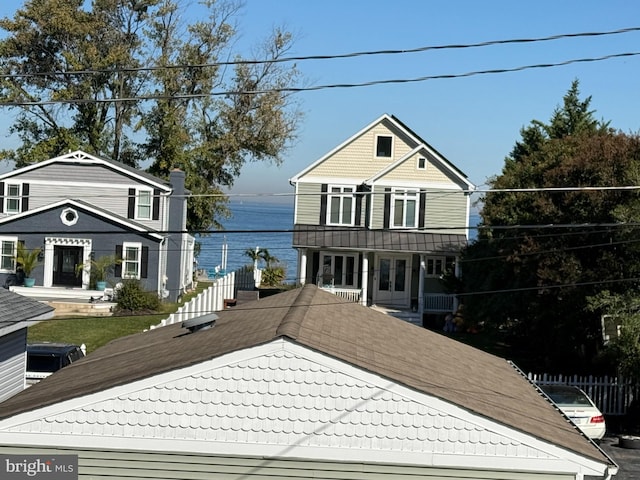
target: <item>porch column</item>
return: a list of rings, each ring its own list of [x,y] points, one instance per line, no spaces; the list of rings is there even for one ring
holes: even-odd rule
[[[422,315],[424,312],[424,282],[426,270],[425,259],[425,255],[420,253],[420,267],[419,274],[418,297],[418,312]]]
[[[460,278],[461,273],[460,264],[460,258],[461,257],[457,256],[455,257],[454,274],[456,279]],[[453,312],[457,312],[459,305],[459,297],[456,295],[454,295],[453,302]]]
[[[367,306],[368,290],[368,271],[369,263],[368,252],[363,252],[362,258],[361,279],[361,283],[362,287],[361,292],[361,303],[363,306]]]
[[[298,279],[297,283],[301,285],[305,285],[306,281],[307,271],[307,248],[303,248],[298,250],[298,262],[299,270]]]

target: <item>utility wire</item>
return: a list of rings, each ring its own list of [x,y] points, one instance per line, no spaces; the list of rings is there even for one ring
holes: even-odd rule
[[[69,99],[26,101],[0,101],[0,106],[16,107],[21,106],[39,106],[65,104],[97,104],[131,102],[155,100],[166,100],[189,99],[239,95],[260,95],[272,93],[296,93],[332,89],[356,88],[392,84],[418,83],[433,80],[460,78],[483,75],[509,73],[534,69],[550,68],[580,63],[596,62],[618,58],[638,56],[640,52],[626,52],[598,57],[574,59],[559,62],[528,65],[510,68],[480,70],[457,74],[445,74],[419,77],[410,79],[397,79],[377,80],[366,82],[329,84],[305,87],[287,87],[251,90],[233,90],[194,94],[164,95],[143,95],[135,97],[102,99]]]
[[[586,32],[559,34],[543,37],[504,39],[465,44],[449,44],[430,46],[425,46],[408,49],[391,49],[354,52],[342,54],[294,56],[271,59],[238,59],[230,61],[223,61],[200,64],[184,64],[147,67],[107,69],[91,69],[54,72],[19,73],[0,75],[5,78],[24,78],[50,76],[57,76],[91,75],[98,74],[146,72],[164,70],[204,68],[213,68],[221,66],[272,64],[317,60],[330,60],[361,57],[366,56],[392,55],[418,53],[429,51],[476,48],[499,45],[537,43],[573,38],[608,36],[640,31],[640,27],[630,27],[615,30],[596,32]]]

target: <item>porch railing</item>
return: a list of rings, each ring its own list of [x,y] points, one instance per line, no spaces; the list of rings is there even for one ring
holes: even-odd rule
[[[423,311],[426,312],[442,312],[442,313],[454,311],[454,305],[455,295],[445,294],[426,294],[423,298]]]
[[[319,288],[326,291],[334,294],[350,302],[356,303],[360,303],[362,293],[361,289],[357,289],[343,288],[331,286],[323,286],[319,285]]]

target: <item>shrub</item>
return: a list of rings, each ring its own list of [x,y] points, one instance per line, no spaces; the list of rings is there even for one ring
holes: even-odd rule
[[[273,287],[281,285],[285,279],[286,275],[285,267],[281,265],[271,266],[266,268],[262,271],[261,284],[263,286]]]
[[[118,289],[116,297],[117,304],[116,309],[116,313],[133,312],[142,312],[155,311],[159,310],[161,302],[156,292],[145,291],[139,281],[130,279],[122,281],[122,286]]]

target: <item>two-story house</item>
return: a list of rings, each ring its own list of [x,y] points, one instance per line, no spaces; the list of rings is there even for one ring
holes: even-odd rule
[[[311,282],[366,305],[374,304],[434,313],[450,312],[456,308],[455,298],[444,291],[440,278],[450,268],[457,273],[457,256],[461,247],[467,243],[470,208],[470,194],[475,188],[463,173],[430,145],[395,117],[386,113],[290,179],[296,194],[293,245],[299,252],[298,280],[302,284]]]
[[[127,278],[139,280],[145,288],[173,301],[193,283],[194,238],[186,233],[187,193],[184,186],[184,172],[177,170],[171,172],[169,182],[118,162],[76,151],[0,175],[0,285],[5,285],[18,268],[15,258],[17,244],[22,241],[27,249],[41,249],[40,264],[32,274],[38,286],[86,289],[90,287],[91,269],[78,269],[78,265],[90,265],[93,258],[110,255],[122,260],[116,267],[112,282]]]

